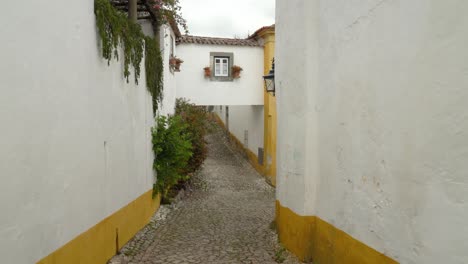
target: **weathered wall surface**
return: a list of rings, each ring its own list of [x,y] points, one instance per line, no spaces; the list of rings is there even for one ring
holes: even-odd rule
[[[169,26],[163,25],[160,29],[160,42],[162,45],[161,53],[163,61],[164,69],[164,75],[163,79],[164,85],[164,89],[163,93],[164,95],[161,107],[162,107],[160,114],[165,115],[170,114],[174,114],[175,109],[176,89],[176,79],[179,78],[177,72],[172,72],[169,65],[169,61],[171,53],[171,40],[172,42],[174,55],[177,55],[177,49],[175,43],[176,38],[173,32]]]
[[[243,144],[245,148],[249,150],[256,155],[258,155],[258,148],[263,148],[263,132],[264,127],[263,122],[263,106],[229,106],[229,122],[228,126],[231,133]],[[226,106],[214,106],[214,110],[226,126]]]
[[[348,1],[340,0],[314,1],[295,0],[291,1],[277,1],[276,48],[276,67],[278,111],[278,179],[277,192],[279,203],[301,216],[316,216],[352,237],[401,263],[468,263],[466,248],[468,229],[464,222],[468,217],[468,179],[466,175],[468,154],[468,89],[468,53],[465,49],[468,45],[468,3],[464,1]],[[324,239],[319,237],[317,241],[334,243],[333,234]],[[341,263],[347,263],[347,259],[341,259]]]
[[[186,44],[179,44],[177,47],[177,56],[184,61],[181,67],[181,72],[176,73],[177,77],[177,98],[183,97],[198,105],[263,105],[263,47],[257,47],[230,46],[212,45]],[[211,81],[204,77],[204,67],[210,66],[210,52],[221,52],[234,53],[234,64],[242,67],[241,77],[232,81]]]
[[[139,86],[124,81],[122,63],[112,62],[109,67],[101,56],[96,32],[93,0],[74,2],[53,0],[46,2],[16,1],[4,3],[0,17],[0,31],[2,38],[0,53],[0,106],[1,133],[0,142],[0,173],[2,180],[0,187],[0,253],[3,263],[34,263],[54,251],[151,189],[153,180],[151,140],[150,129],[153,124],[151,100],[145,86],[144,64]],[[131,222],[131,218],[124,218],[126,224]],[[110,249],[115,251],[115,239]],[[76,258],[67,263],[74,263],[80,260]],[[20,17],[16,11],[21,11]]]

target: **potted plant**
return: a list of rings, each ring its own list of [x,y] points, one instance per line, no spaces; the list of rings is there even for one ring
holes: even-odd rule
[[[175,67],[176,62],[177,58],[172,56],[169,58],[169,64],[171,67]]]
[[[240,78],[240,72],[244,70],[239,66],[235,65],[233,65],[232,68],[232,77],[235,78]]]
[[[169,60],[169,64],[172,70],[177,71],[175,72],[180,72],[180,66],[183,62],[184,61],[179,58],[174,56],[171,56]]]
[[[180,72],[180,66],[184,61],[179,58],[176,57],[175,70],[175,71]]]
[[[211,67],[208,66],[204,68],[204,76],[207,78],[211,77]]]

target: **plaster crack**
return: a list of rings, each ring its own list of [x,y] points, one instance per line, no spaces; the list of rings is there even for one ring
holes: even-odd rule
[[[381,6],[386,2],[389,0],[382,0],[379,2],[374,6],[368,10],[366,15],[364,15],[360,16],[356,19],[350,24],[345,28],[347,28],[351,29],[352,28],[356,25],[360,23],[363,20],[367,19]]]

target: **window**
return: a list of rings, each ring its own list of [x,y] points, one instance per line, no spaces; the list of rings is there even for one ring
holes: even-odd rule
[[[211,76],[210,81],[225,82],[233,82],[232,74],[232,70],[231,69],[234,62],[234,54],[227,52],[210,52],[210,60]]]
[[[214,57],[215,61],[214,65],[215,67],[214,75],[217,76],[225,77],[229,76],[229,58],[227,57]]]

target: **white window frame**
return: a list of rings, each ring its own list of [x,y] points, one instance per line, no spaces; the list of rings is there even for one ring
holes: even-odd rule
[[[234,53],[230,52],[210,52],[210,66],[212,70],[211,74],[210,81],[223,82],[231,82],[235,80],[232,77],[232,67],[234,63]],[[216,64],[216,62],[217,58],[218,59],[224,59],[223,64],[220,60],[218,64]],[[224,72],[222,71],[222,67],[224,67]]]
[[[229,75],[229,59],[231,58],[227,57],[215,56],[214,59],[214,76],[217,77],[228,77]]]

